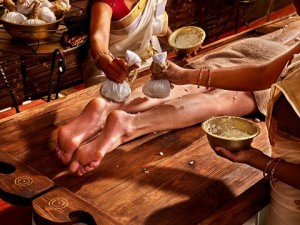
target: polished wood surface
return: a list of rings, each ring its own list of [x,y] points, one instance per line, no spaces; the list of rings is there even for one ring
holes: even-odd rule
[[[55,180],[56,184],[67,189],[83,200],[80,204],[75,198],[69,198],[70,194],[58,192],[56,188],[33,200],[33,208],[39,222],[42,218],[59,223],[68,222],[67,218],[71,209],[75,211],[83,211],[94,218],[97,224],[102,224],[103,217],[96,219],[100,215],[109,215],[111,221],[117,221],[122,224],[174,224],[175,219],[180,224],[196,224],[226,209],[226,205],[232,201],[242,202],[246,205],[255,193],[251,193],[245,200],[241,195],[262,178],[262,173],[245,165],[232,163],[215,155],[209,146],[200,125],[164,133],[156,133],[145,136],[123,145],[106,155],[98,169],[82,177],[68,175]],[[1,122],[0,127],[5,126],[10,135],[0,132],[3,137],[2,150],[16,156],[17,160],[22,162],[50,178],[64,169],[52,151],[57,129],[65,119],[74,115],[74,111],[70,110],[78,105],[84,105],[77,93],[67,99],[47,104],[40,111],[34,110],[35,113],[28,111]],[[269,149],[264,124],[260,123],[262,133],[254,142],[255,146],[266,151]],[[243,216],[236,219],[234,224],[241,224],[255,213],[249,206],[246,212],[242,207],[235,208],[235,213],[244,212]],[[56,210],[48,206],[52,200],[57,198],[68,203],[68,207]],[[266,189],[264,190],[258,201],[254,200],[255,204],[255,210],[262,208],[267,202]],[[17,166],[17,162],[13,163],[7,161],[5,156],[1,161]],[[1,190],[8,177],[1,178]],[[23,129],[19,126],[19,120],[24,121],[22,125]],[[86,215],[82,214],[81,222],[86,219]],[[99,213],[93,213],[92,208],[96,208]],[[25,169],[23,174],[29,174]],[[228,217],[228,223],[233,217]],[[260,187],[267,187],[265,183]],[[46,196],[50,193],[52,197]],[[14,189],[10,190],[14,194]],[[262,201],[262,205],[257,204]]]
[[[56,174],[66,169],[57,158],[53,150],[55,145],[58,128],[66,123],[79,114],[88,101],[99,95],[99,86],[96,85],[59,99],[12,116],[0,120],[0,160],[1,164],[0,197],[11,203],[19,203],[26,196],[33,196],[28,198],[32,205],[34,221],[38,224],[71,224],[75,222],[85,222],[89,224],[189,224],[226,224],[237,225],[245,222],[268,203],[268,182],[263,179],[262,172],[243,164],[233,163],[216,155],[209,146],[206,137],[199,124],[186,128],[170,131],[153,133],[136,139],[120,146],[110,153],[106,155],[98,168],[82,177],[67,175],[53,179]],[[262,133],[254,139],[253,145],[268,154],[270,150],[266,128],[264,122],[258,122]],[[20,192],[15,182],[17,177],[24,177],[35,178],[47,188],[37,191],[34,181]],[[219,42],[202,49],[203,54],[233,41],[227,38],[223,43]],[[134,87],[142,85],[149,77],[149,71],[144,71],[136,81]],[[248,36],[262,35],[258,31],[250,30]],[[287,22],[280,21],[277,25],[277,29],[282,28]],[[235,36],[236,40],[247,37],[247,32],[239,36]]]

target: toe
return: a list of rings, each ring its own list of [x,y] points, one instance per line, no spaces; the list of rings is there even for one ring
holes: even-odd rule
[[[73,173],[75,173],[78,169],[79,171],[80,165],[80,164],[77,160],[73,160],[70,165],[69,168],[69,170]]]
[[[95,168],[99,166],[100,162],[100,160],[96,160],[98,161],[94,161],[89,164],[89,166]]]
[[[90,166],[86,166],[84,169],[86,173],[91,171],[95,168],[94,167]]]

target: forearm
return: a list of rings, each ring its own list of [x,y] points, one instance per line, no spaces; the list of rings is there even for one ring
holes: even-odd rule
[[[284,182],[291,186],[296,187],[294,188],[300,189],[300,175],[299,177],[300,171],[300,166],[299,164],[295,164],[282,161],[283,162],[279,162],[275,170],[273,175],[274,177],[275,178]]]
[[[293,58],[293,55],[300,52],[300,44],[297,44],[288,51],[270,62],[266,63],[249,65],[243,65],[225,68],[214,69],[210,70],[206,69],[200,70],[190,71],[192,70],[185,69],[185,71],[181,71],[181,73],[185,73],[186,76],[180,76],[186,81],[180,82],[183,83],[199,84],[202,86],[207,86],[224,89],[233,90],[252,91],[261,90],[269,88],[272,84],[276,82],[287,62]]]
[[[92,18],[93,18],[90,23],[90,53],[94,60],[97,61],[98,68],[102,69],[103,68],[111,61],[112,61],[112,57],[108,54],[109,52],[109,43],[110,27],[110,23],[106,22],[111,20],[111,18],[112,12],[110,8],[107,4],[101,3],[95,3],[92,8]]]
[[[272,176],[273,180],[277,180],[277,179],[287,184],[296,188],[300,189],[300,165],[283,161],[281,161],[278,159],[272,158],[266,155],[262,154],[260,156],[256,157],[252,157],[246,163],[251,166],[262,171],[265,175],[267,178]]]

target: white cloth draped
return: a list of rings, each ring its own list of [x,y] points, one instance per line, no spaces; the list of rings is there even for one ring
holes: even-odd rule
[[[300,117],[300,94],[299,90],[300,84],[300,54],[294,56],[294,58],[290,65],[282,72],[281,78],[282,80],[273,85],[271,90],[272,96],[269,102],[268,113],[266,120],[269,132],[269,136],[272,148],[272,157],[279,157],[290,163],[300,164],[300,139],[284,133],[277,128],[277,121],[272,118],[273,105],[282,93],[293,108],[297,115]],[[278,180],[277,182],[271,183],[271,196],[268,220],[268,225],[296,225],[300,224],[300,190]],[[295,176],[300,176],[300,174],[295,174]]]
[[[127,16],[118,21],[111,22],[109,49],[112,54],[117,57],[125,58],[126,51],[129,50],[136,53],[143,60],[141,64],[140,69],[151,64],[153,52],[153,47],[156,51],[161,52],[161,48],[157,36],[163,35],[167,32],[168,24],[168,17],[165,11],[165,8],[167,0],[140,0]],[[90,86],[102,82],[106,79],[105,74],[101,71],[97,69],[90,54],[88,54],[85,61],[82,66],[82,73],[86,86]]]
[[[155,36],[166,34],[167,22],[167,17],[165,12],[166,0],[142,0],[132,9],[131,13],[119,21],[113,22],[111,24],[110,40],[109,44],[109,48],[112,54],[119,57],[123,57],[126,50],[130,50],[138,54],[144,60],[152,57],[151,49],[149,49],[150,41],[155,41]],[[155,46],[159,48],[161,47]]]

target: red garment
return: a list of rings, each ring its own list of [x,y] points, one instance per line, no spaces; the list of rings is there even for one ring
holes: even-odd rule
[[[117,21],[123,18],[129,14],[130,12],[130,10],[126,5],[124,1],[125,0],[99,0],[99,1],[107,4],[111,7],[113,11],[112,16],[112,21]]]

